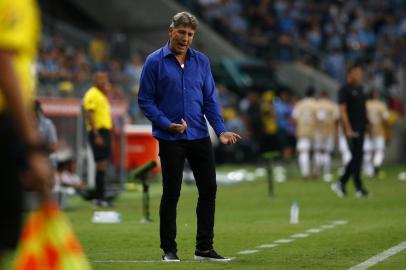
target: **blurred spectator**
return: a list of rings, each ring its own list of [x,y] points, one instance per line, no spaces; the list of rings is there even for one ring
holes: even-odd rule
[[[339,120],[339,110],[338,105],[331,100],[327,91],[322,90],[317,100],[315,109],[316,129],[313,144],[313,172],[316,177],[321,175],[324,181],[328,182],[332,180],[331,167],[331,155],[334,149],[334,141],[337,136],[336,128]]]
[[[306,43],[309,48],[310,49],[317,52],[321,48],[322,42],[322,36],[320,26],[318,23],[319,22],[314,22],[311,27],[311,29],[307,32],[305,37],[306,39]]]
[[[225,121],[225,125],[228,131],[239,133],[244,139],[239,142],[239,144],[235,144],[230,146],[226,146],[222,144],[218,143],[215,149],[216,156],[216,160],[219,164],[224,163],[233,163],[250,162],[255,160],[253,155],[251,146],[252,142],[249,138],[247,133],[247,129],[244,121],[242,117],[234,107],[227,106],[222,106],[222,114]]]
[[[61,97],[69,97],[73,96],[74,85],[69,81],[60,81],[62,82],[58,83],[57,88]]]
[[[346,82],[345,81],[346,69],[345,59],[344,55],[339,47],[337,47],[332,50],[330,54],[328,54],[324,60],[324,67],[328,75],[329,75],[334,79],[342,83]]]
[[[311,169],[311,159],[310,157],[312,149],[312,144],[314,136],[316,129],[316,118],[315,114],[316,108],[317,103],[314,97],[315,95],[315,91],[313,87],[309,87],[306,91],[306,96],[301,101],[297,102],[292,113],[292,117],[294,118],[296,126],[297,135],[297,144],[296,149],[298,153],[298,162],[301,174],[304,179],[308,180],[312,178]]]
[[[312,61],[304,61],[324,71],[340,83],[345,83],[345,75],[346,63],[359,60],[373,61],[371,74],[381,73],[380,65],[376,65],[374,61],[389,61],[393,67],[390,74],[395,74],[397,69],[405,63],[405,54],[406,19],[404,19],[406,12],[404,1],[321,1],[315,0],[303,1],[299,0],[287,1],[253,0],[249,1],[227,0],[200,0],[197,6],[209,24],[243,51],[263,59],[286,61],[298,60],[303,61],[311,56]],[[392,86],[385,85],[385,90],[387,93]],[[389,94],[396,97],[400,94]],[[238,33],[238,38],[233,34]]]
[[[105,87],[107,88],[108,98],[110,101],[115,100],[121,100],[121,101],[125,100],[125,96],[123,91],[120,85],[118,84],[114,84],[110,83]]]
[[[367,114],[369,121],[369,130],[366,135],[363,147],[364,153],[363,167],[364,171],[367,176],[377,176],[385,156],[385,148],[386,144],[385,139],[385,130],[389,125],[389,112],[386,105],[380,98],[380,93],[376,90],[372,90],[366,103]]]
[[[323,1],[315,0],[303,1],[299,0],[285,1],[257,0],[208,0],[188,1],[181,1],[198,8],[202,18],[224,37],[246,53],[263,60],[300,61],[319,69],[340,83],[345,83],[345,70],[349,62],[361,60],[367,62],[365,74],[366,78],[365,89],[379,88],[389,107],[399,115],[403,113],[403,105],[400,99],[406,96],[401,92],[399,70],[406,62],[406,11],[402,1]],[[120,57],[114,45],[114,35],[106,36],[97,33],[94,39],[81,45],[74,45],[59,32],[44,36],[42,42],[41,51],[36,64],[39,75],[39,93],[46,96],[67,97],[82,97],[84,93],[91,85],[91,75],[94,70],[107,70],[112,80],[110,99],[129,101],[129,113],[133,122],[142,123],[146,121],[139,109],[136,101],[139,79],[143,66],[143,57],[138,53],[133,53],[131,58]],[[287,133],[289,145],[295,144],[295,127],[290,120],[281,122],[281,111],[286,110],[291,112],[293,106],[290,100],[281,103],[277,99],[273,105],[264,100],[253,101],[254,96],[251,92],[242,100],[219,81],[217,86],[219,101],[225,109],[224,114],[236,114],[225,123],[235,128],[244,128],[248,134],[246,138],[253,141],[252,146],[258,150],[273,149],[275,139],[269,139],[278,132]],[[260,89],[251,89],[258,94]]]
[[[290,153],[289,154],[291,158],[295,153],[296,145],[297,141],[296,134],[296,129],[295,122],[293,118],[293,111],[295,106],[297,102],[297,96],[291,93],[288,100],[288,110],[289,120],[287,126],[287,133],[289,149]]]
[[[107,55],[108,51],[108,47],[107,43],[103,34],[99,33],[90,41],[89,46],[89,51],[91,58],[94,63],[98,63],[102,62],[104,56]]]
[[[75,167],[74,158],[72,152],[68,149],[58,151],[55,156],[57,163],[56,170],[54,176],[54,183],[53,192],[61,208],[65,209],[67,205],[67,195],[75,195],[76,193],[83,194],[85,191],[85,187],[80,178],[75,172]]]
[[[216,88],[217,92],[217,96],[219,101],[223,108],[224,107],[234,107],[237,105],[238,97],[232,92],[223,85],[224,84],[217,83]]]
[[[262,115],[260,99],[258,93],[254,91],[250,91],[248,95],[241,100],[240,104],[240,108],[245,124],[246,122],[248,138],[253,142],[251,147],[253,153],[258,154],[260,150],[260,145],[263,141],[264,132],[264,128],[262,119]]]
[[[134,54],[131,59],[131,63],[130,61],[126,66],[124,70],[124,74],[126,78],[126,79],[129,83],[129,87],[130,87],[129,91],[133,91],[135,87],[138,87],[142,70],[143,66],[143,61],[140,55],[138,54]]]
[[[35,100],[35,115],[37,120],[38,126],[38,128],[42,142],[44,145],[48,154],[55,152],[57,148],[58,140],[55,126],[52,121],[43,114],[43,110],[42,110],[40,101],[39,100]]]
[[[262,95],[261,113],[263,114],[261,116],[264,129],[263,133],[263,137],[261,143],[261,152],[265,152],[279,150],[277,140],[277,135],[278,129],[275,109],[273,104],[274,94],[272,91],[265,91]]]
[[[277,41],[277,53],[278,57],[277,60],[284,61],[292,61],[294,56],[294,46],[292,43],[292,39],[290,35],[285,33],[280,35]]]
[[[282,154],[283,160],[287,160],[291,158],[293,153],[293,148],[290,142],[291,138],[289,138],[290,130],[289,131],[292,115],[292,107],[289,103],[290,97],[288,90],[281,90],[279,96],[275,100],[273,104],[275,109],[276,118],[278,129],[278,135],[277,137],[278,147]]]

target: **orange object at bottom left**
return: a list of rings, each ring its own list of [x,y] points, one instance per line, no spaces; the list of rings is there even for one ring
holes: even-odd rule
[[[55,202],[46,202],[39,209],[29,215],[26,220],[21,237],[12,269],[15,270],[91,270],[90,265],[75,235],[67,218],[59,208]]]

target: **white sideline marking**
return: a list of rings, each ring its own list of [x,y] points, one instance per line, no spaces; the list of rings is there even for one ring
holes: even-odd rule
[[[295,239],[281,239],[274,241],[274,243],[289,243],[295,241]]]
[[[171,264],[173,263],[173,264],[185,262],[190,263],[209,262],[207,259],[207,261],[199,260],[181,260],[180,262],[168,262],[160,260],[95,260],[94,263],[163,263],[167,264],[167,263]],[[234,257],[227,257],[228,259],[233,260],[236,258]]]
[[[244,250],[237,253],[238,254],[245,255],[249,254],[253,254],[259,252],[259,250]]]
[[[349,270],[363,270],[368,268],[388,258],[389,257],[394,255],[400,252],[405,249],[406,249],[406,241],[404,242],[403,242],[398,245],[384,251],[383,252],[376,255],[363,262],[362,263],[350,268]]]
[[[99,263],[168,263],[170,262],[165,262],[161,260],[96,260],[92,262]],[[192,260],[189,260],[191,261],[186,260],[182,260],[182,262],[196,262]],[[176,262],[171,262],[174,263],[178,263]]]
[[[334,221],[333,224],[338,225],[343,225],[348,224],[348,221],[342,220],[336,220],[338,221]]]
[[[406,241],[399,245],[383,252],[362,263],[361,264],[351,268],[348,270],[364,270],[377,263],[397,253],[406,248]],[[319,227],[323,229],[314,228],[307,230],[306,233],[301,233],[295,234],[289,237],[296,238],[305,238],[309,236],[307,233],[320,233],[324,228],[333,228],[337,225],[344,225],[348,223],[348,221],[342,220],[336,220],[338,221],[333,221],[331,225],[322,225]],[[178,262],[167,262],[160,260],[94,260],[93,263],[171,263],[175,264]],[[280,239],[273,242],[275,244],[264,244],[257,247],[258,248],[270,248],[277,247],[280,242],[280,244],[289,243],[294,241],[297,239]],[[237,253],[242,255],[253,254],[258,252],[261,250],[244,250]],[[179,262],[185,262],[189,263],[194,262],[203,262],[199,260],[182,260]],[[365,263],[369,263],[366,268],[362,268]],[[228,257],[230,260],[234,260],[236,257]],[[374,261],[371,265],[369,261]]]
[[[264,244],[262,245],[256,247],[258,248],[272,248],[278,246],[278,244]]]
[[[322,229],[314,228],[312,229],[310,229],[305,232],[312,233],[318,233],[322,231]]]
[[[299,234],[295,234],[290,237],[294,238],[305,238],[309,236],[309,234],[303,233],[297,233]]]
[[[320,226],[320,228],[325,229],[330,229],[335,228],[336,225],[332,224],[326,224],[328,225],[324,225]]]

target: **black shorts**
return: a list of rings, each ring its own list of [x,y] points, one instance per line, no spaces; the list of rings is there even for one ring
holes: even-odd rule
[[[91,132],[88,133],[89,140],[93,153],[93,154],[95,161],[105,160],[109,159],[109,158],[111,154],[111,134],[110,130],[104,129],[99,129],[98,132],[99,133],[103,140],[103,145],[96,145],[95,142],[95,135]]]
[[[21,172],[26,169],[27,165],[26,158],[26,150],[20,140],[9,118],[4,115],[0,115],[0,201],[0,212],[1,216],[0,221],[0,253],[6,250],[13,249],[15,248],[18,242],[22,225],[22,210],[23,206],[22,199],[22,188],[20,176]]]

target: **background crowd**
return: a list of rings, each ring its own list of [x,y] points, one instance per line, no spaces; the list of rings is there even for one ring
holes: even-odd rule
[[[250,55],[270,61],[299,61],[311,66],[327,74],[341,84],[345,82],[345,76],[347,63],[358,61],[365,63],[365,80],[364,85],[367,91],[378,90],[390,109],[402,115],[401,90],[399,86],[400,69],[406,62],[406,9],[401,1],[344,1],[302,0],[282,1],[256,0],[200,0],[196,1],[180,1],[195,12],[231,43]],[[110,94],[111,99],[125,100],[129,103],[128,118],[130,123],[146,123],[136,101],[140,76],[146,52],[134,51],[124,58],[114,46],[111,36],[95,33],[88,43],[81,46],[74,45],[60,33],[48,32],[43,39],[37,66],[39,76],[39,92],[40,96],[63,97],[82,97],[91,84],[93,71],[102,69],[109,71],[112,87]],[[253,89],[243,92],[227,87],[222,81],[217,81],[217,88],[220,101],[223,107],[223,114],[229,129],[243,135],[246,140],[228,149],[218,148],[218,161],[254,161],[260,152],[277,151],[286,159],[292,157],[295,143],[295,129],[291,118],[292,108],[300,96],[292,90],[281,87],[264,91]]]
[[[348,61],[363,60],[369,63],[368,73],[371,79],[371,84],[375,87],[394,94],[398,91],[395,75],[397,68],[405,63],[406,57],[406,12],[404,1],[360,1],[356,0],[344,1],[301,0],[281,1],[259,0],[199,0],[197,4],[190,4],[195,1],[181,1],[189,4],[218,32],[244,51],[258,57],[284,61],[299,60],[322,70],[341,83],[345,81],[346,64]]]

